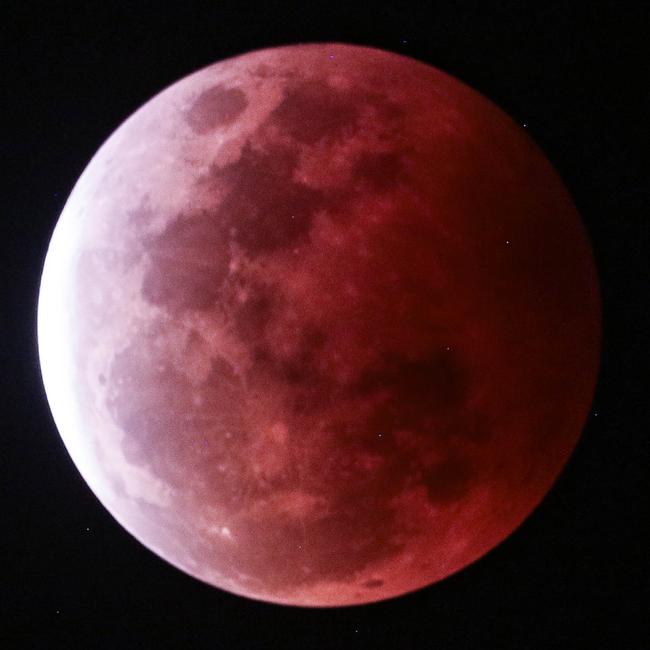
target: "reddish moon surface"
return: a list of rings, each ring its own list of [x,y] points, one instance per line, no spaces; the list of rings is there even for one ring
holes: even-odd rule
[[[589,242],[572,201],[549,162],[522,129],[484,97],[431,66],[391,53],[356,46],[317,44],[262,50],[211,65],[167,88],[132,115],[105,142],[80,177],[55,228],[44,266],[38,307],[38,341],[44,383],[56,424],[76,466],[105,507],[138,540],[174,566],[214,586],[255,599],[302,606],[352,605],[394,597],[434,583],[472,563],[509,535],[544,498],[577,442],[592,400],[600,347],[600,308],[597,278]]]

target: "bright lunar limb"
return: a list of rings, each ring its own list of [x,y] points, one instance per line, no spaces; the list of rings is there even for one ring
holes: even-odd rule
[[[544,497],[575,446],[592,399],[600,347],[600,307],[597,279],[589,243],[576,210],[555,171],[524,130],[483,97],[435,68],[393,53],[342,44],[316,44],[257,51],[209,66],[169,87],[138,110],[101,147],[76,184],[55,229],[44,265],[38,308],[38,339],[43,379],[56,424],[80,473],[111,514],[143,544],[183,571],[220,588],[255,599],[302,606],[352,605],[390,598],[435,583],[475,561],[509,535]]]

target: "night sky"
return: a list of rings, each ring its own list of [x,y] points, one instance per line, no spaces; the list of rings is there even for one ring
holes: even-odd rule
[[[390,2],[375,3],[275,2],[190,2],[174,3],[4,3],[0,18],[4,127],[0,145],[5,200],[0,223],[2,251],[2,441],[0,452],[2,518],[0,594],[0,648],[297,648],[308,650],[357,648],[436,649],[647,648],[647,539],[641,531],[648,504],[647,398],[641,379],[648,321],[648,183],[639,163],[641,144],[648,134],[647,114],[637,110],[647,92],[646,50],[641,35],[650,15],[644,3]],[[269,605],[233,596],[192,579],[151,553],[117,524],[89,490],[69,458],[53,422],[41,382],[36,343],[36,308],[39,280],[49,239],[66,199],[91,156],[120,123],[155,93],[194,70],[227,57],[270,46],[313,41],[336,41],[385,48],[433,64],[486,95],[526,128],[555,166],[572,195],[591,238],[601,282],[604,316],[604,339],[599,383],[581,441],[549,496],[513,535],[480,561],[439,584],[392,601],[352,608],[310,610]]]

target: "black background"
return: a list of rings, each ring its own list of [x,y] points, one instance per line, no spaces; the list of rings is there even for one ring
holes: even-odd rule
[[[0,582],[0,645],[4,648],[370,648],[423,649],[648,647],[646,538],[640,533],[647,509],[648,425],[641,364],[646,345],[648,274],[648,182],[637,161],[648,132],[647,114],[637,110],[648,96],[647,53],[641,38],[649,23],[644,3],[617,2],[579,3],[470,2],[424,3],[244,2],[121,3],[4,3],[0,19],[3,131],[0,149],[4,197],[0,227],[2,278],[2,390]],[[128,115],[162,88],[200,67],[230,56],[273,45],[312,41],[338,41],[376,46],[413,56],[451,73],[492,99],[526,128],[555,165],[575,199],[591,238],[600,276],[604,310],[604,339],[601,372],[594,402],[580,444],[551,493],[519,530],[479,562],[431,588],[387,602],[352,608],[313,610],[275,606],[239,598],[202,584],[166,564],[123,531],[87,488],[68,456],[52,421],[40,379],[35,329],[38,284],[49,237],[70,190],[95,150]]]

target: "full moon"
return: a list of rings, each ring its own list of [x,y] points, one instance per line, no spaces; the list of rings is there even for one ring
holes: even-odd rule
[[[443,72],[412,59],[376,49],[338,44],[309,44],[260,50],[217,63],[179,80],[138,109],[102,145],[77,182],[56,225],[45,260],[38,303],[38,343],[44,386],[57,428],[80,474],[114,518],[146,547],[186,573],[229,592],[273,603],[317,607],[361,604],[391,598],[435,583],[473,563],[511,534],[544,498],[573,450],[589,412],[598,368],[601,330],[598,282],[589,240],[566,188],[528,133],[484,97]]]

